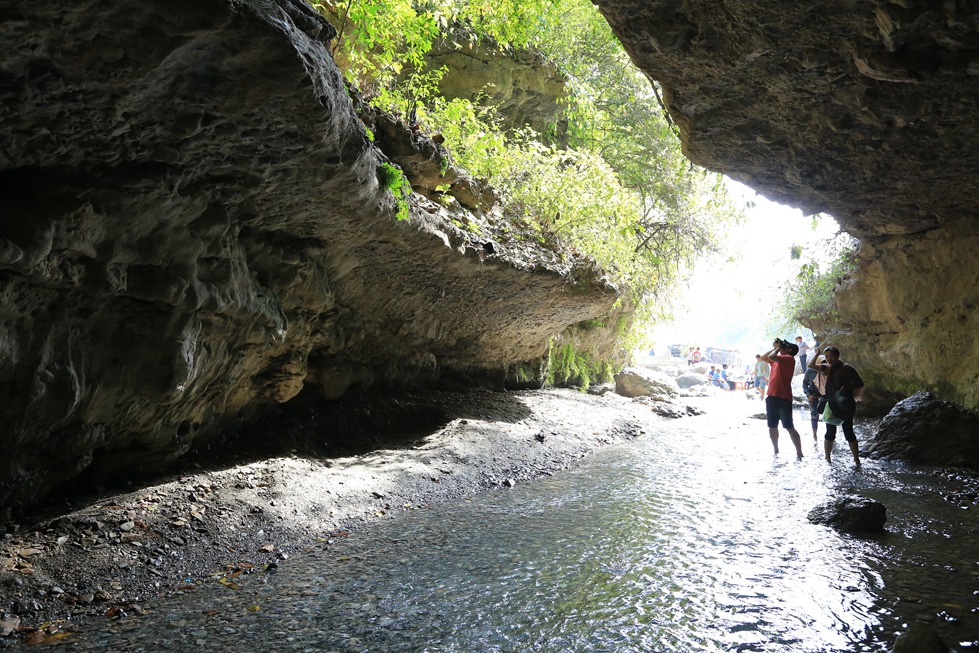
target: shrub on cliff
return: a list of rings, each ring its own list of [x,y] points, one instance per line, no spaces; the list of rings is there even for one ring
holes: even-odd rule
[[[721,242],[728,224],[741,215],[731,204],[719,176],[690,164],[682,154],[680,143],[653,86],[632,64],[598,10],[587,0],[503,0],[489,4],[472,0],[412,3],[408,0],[358,0],[317,5],[332,16],[340,35],[334,51],[349,80],[367,100],[420,126],[441,133],[457,164],[489,182],[500,192],[509,220],[521,222],[520,233],[536,233],[540,241],[568,254],[589,256],[604,268],[613,282],[629,292],[640,313],[663,313],[668,310],[670,291],[697,258]],[[564,110],[564,127],[541,134],[528,129],[508,130],[491,109],[470,100],[440,98],[437,85],[443,70],[426,67],[425,56],[439,39],[466,38],[492,43],[501,50],[531,48],[557,65],[571,89]]]

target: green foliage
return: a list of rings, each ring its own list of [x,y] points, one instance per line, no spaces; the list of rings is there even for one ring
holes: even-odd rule
[[[540,368],[540,364],[524,363],[518,363],[511,366],[508,371],[519,384],[529,384],[539,381]]]
[[[816,321],[825,321],[828,316],[838,315],[834,294],[836,287],[841,284],[845,276],[856,268],[856,241],[845,234],[840,234],[829,246],[829,250],[806,253],[800,246],[793,246],[793,258],[802,260],[799,272],[784,297],[786,314],[799,323],[810,324]]]
[[[664,305],[658,298],[668,292],[702,254],[714,250],[728,224],[740,218],[729,202],[719,176],[692,165],[684,157],[674,130],[651,83],[635,68],[597,9],[587,0],[350,0],[317,6],[336,22],[340,35],[334,52],[350,83],[358,87],[365,99],[383,108],[415,119],[428,129],[442,133],[456,163],[497,188],[510,219],[522,225],[517,231],[556,248],[562,255],[590,257],[604,269],[613,283],[630,291],[638,314],[651,317]],[[465,100],[447,100],[437,94],[442,71],[425,68],[425,56],[439,40],[451,38],[494,43],[503,50],[532,48],[557,65],[566,77],[570,93],[565,106],[566,132],[539,133],[504,128],[494,108]],[[404,185],[388,186],[399,198]]]
[[[408,180],[401,169],[389,163],[383,163],[377,170],[378,178],[381,185],[393,194],[397,206],[396,217],[399,220],[407,220],[410,216],[410,208],[408,200],[412,192],[412,188]]]
[[[557,348],[552,346],[549,350],[546,376],[545,379],[548,384],[562,386],[578,386],[583,392],[594,382],[603,383],[611,381],[614,373],[614,366],[608,361],[597,361],[591,356],[585,352],[579,351],[573,344],[569,343]]]

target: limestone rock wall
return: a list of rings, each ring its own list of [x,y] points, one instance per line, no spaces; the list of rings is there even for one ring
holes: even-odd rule
[[[388,159],[369,139],[325,45],[333,29],[305,5],[293,0],[105,0],[95,3],[0,0],[0,46],[0,319],[0,521],[36,500],[52,487],[81,473],[106,476],[157,472],[195,443],[241,423],[264,406],[287,401],[310,383],[331,398],[375,384],[391,384],[456,372],[477,380],[502,380],[508,365],[542,356],[550,335],[610,308],[616,293],[591,266],[564,262],[547,250],[498,233],[499,217],[489,205],[470,213],[414,196],[410,220],[395,221],[395,198],[379,183],[379,166]],[[455,226],[461,219],[479,221],[484,227],[480,241]]]
[[[863,247],[861,269],[838,289],[836,298],[840,319],[812,325],[838,344],[846,358],[860,361],[861,372],[871,381],[868,399],[885,411],[897,400],[921,390],[932,390],[944,398],[973,408],[979,405],[979,367],[973,364],[979,347],[979,268],[976,259],[979,241],[973,220],[964,219],[918,235],[915,239],[896,238]]]
[[[932,389],[974,408],[979,400],[979,380],[970,363],[979,357],[975,310],[977,273],[976,240],[979,151],[979,7],[975,3],[904,0],[781,2],[770,0],[596,0],[636,64],[661,84],[663,100],[681,135],[687,155],[697,163],[748,184],[770,198],[814,212],[828,212],[864,243],[864,264],[839,291],[839,320],[811,326],[828,342],[839,345],[844,357],[864,369],[873,395],[883,402],[917,389]]]
[[[434,50],[429,57],[432,67],[445,67],[445,73],[439,82],[439,90],[446,98],[462,98],[477,101],[484,97],[487,104],[498,106],[508,125],[519,128],[529,125],[541,134],[555,129],[563,111],[560,103],[566,96],[565,80],[553,64],[532,52],[524,51],[506,55],[491,45],[466,41],[461,45],[447,44]]]

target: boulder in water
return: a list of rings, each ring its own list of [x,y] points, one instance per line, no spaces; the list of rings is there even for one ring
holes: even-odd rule
[[[940,638],[936,631],[926,623],[916,622],[911,624],[907,630],[896,639],[892,653],[948,653],[949,649]]]
[[[881,422],[868,451],[873,457],[893,457],[917,463],[938,465],[963,466],[979,470],[979,414],[949,401],[942,401],[932,393],[920,392],[896,404]]]
[[[883,532],[886,519],[886,507],[879,502],[860,496],[850,495],[810,510],[808,518],[811,523],[822,524],[833,527],[842,532],[854,534],[863,533],[878,533]]]

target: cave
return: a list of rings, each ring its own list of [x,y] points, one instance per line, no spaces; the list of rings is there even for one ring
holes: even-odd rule
[[[84,474],[151,473],[314,388],[330,400],[367,389],[445,383],[505,388],[541,382],[514,372],[538,369],[551,335],[610,312],[620,297],[587,259],[564,264],[545,247],[514,239],[496,227],[492,192],[441,162],[439,146],[370,117],[348,92],[326,46],[335,28],[297,0],[67,4],[3,0],[5,57],[0,84],[0,425],[6,454],[0,464],[0,518],[7,519],[59,485]],[[861,243],[858,269],[838,286],[838,316],[810,327],[835,342],[866,375],[869,397],[882,407],[924,389],[973,409],[979,404],[977,317],[979,267],[974,258],[979,129],[975,116],[979,67],[979,11],[965,2],[821,2],[807,3],[599,0],[599,6],[636,64],[655,82],[689,159],[786,204],[831,215]],[[479,238],[453,224],[457,214],[420,194],[412,200],[411,221],[396,221],[397,200],[385,185],[384,165],[395,158],[416,177],[450,185],[460,210],[486,227]],[[389,139],[387,152],[374,143],[374,132]],[[407,138],[404,152],[389,144]]]

